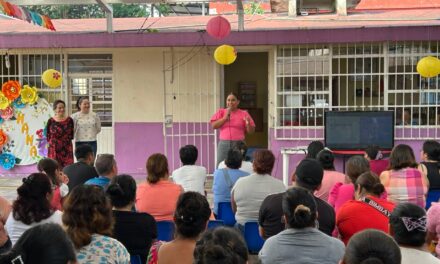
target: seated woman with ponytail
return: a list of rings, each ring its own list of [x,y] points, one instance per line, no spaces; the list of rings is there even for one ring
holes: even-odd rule
[[[283,198],[282,205],[286,229],[278,234],[267,239],[259,254],[259,258],[263,264],[290,263],[332,263],[337,264],[341,260],[344,253],[344,244],[339,240],[323,233],[316,228],[317,217],[317,207],[314,196],[308,190],[298,187],[293,187],[286,192]]]
[[[68,178],[63,172],[60,168],[59,164],[56,160],[49,158],[43,158],[38,162],[37,167],[38,171],[47,175],[51,181],[53,192],[53,194],[51,202],[51,206],[53,209],[62,211],[62,201],[64,197],[68,194],[69,190],[67,185],[68,181]]]
[[[355,200],[348,201],[337,211],[336,218],[336,225],[342,240],[347,245],[349,239],[356,233],[369,228],[381,230],[384,232],[388,233],[388,226],[389,216],[395,206],[394,204],[383,199],[379,198],[385,190],[384,186],[380,182],[380,180],[377,175],[371,172],[365,172],[359,176],[355,183]]]
[[[207,201],[206,197],[197,192],[190,192],[192,191],[183,193],[179,196],[174,214],[175,232],[175,239],[167,243],[153,245],[150,252],[148,263],[172,264],[176,263],[183,264],[192,264],[194,259],[193,254],[196,243],[201,233],[205,231],[211,212],[208,201]]]

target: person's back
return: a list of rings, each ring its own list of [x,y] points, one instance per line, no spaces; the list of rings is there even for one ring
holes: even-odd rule
[[[388,168],[389,164],[389,160],[383,159],[379,159],[381,160],[369,160],[370,167],[371,171],[379,175]]]
[[[231,191],[237,180],[241,178],[249,175],[248,173],[238,169],[229,169],[225,168],[223,169],[219,169],[214,172],[212,190],[213,191],[214,213],[217,214],[218,212],[218,204],[221,202],[231,202]]]
[[[320,188],[314,192],[315,196],[325,201],[327,201],[329,196],[329,193],[333,186],[337,183],[344,183],[345,181],[345,176],[344,174],[337,171],[331,170],[324,170],[324,174],[322,182]]]
[[[173,171],[172,176],[172,180],[177,184],[181,185],[185,191],[193,191],[198,192],[203,195],[205,195],[205,191],[204,187],[207,175],[206,167],[195,165],[185,165]]]
[[[99,176],[95,178],[90,179],[83,184],[90,185],[94,185],[102,187],[104,189],[106,189],[108,185],[109,185],[112,178],[117,175],[118,170],[117,169],[117,164],[115,158],[113,154],[102,154],[98,155],[95,163],[96,171],[97,172]]]
[[[415,168],[404,168],[399,170],[393,170],[389,171],[389,177],[388,181],[384,183],[384,185],[388,194],[388,199],[395,203],[409,202],[420,206],[421,207],[425,207],[425,200],[426,186],[424,185],[421,172]]]
[[[239,168],[240,170],[249,174],[250,174],[254,173],[253,168],[253,164],[252,162],[243,160],[241,166]],[[219,165],[217,169],[219,170],[222,169],[227,168],[225,161],[222,161]]]
[[[440,162],[420,162],[426,167],[427,173],[427,177],[429,181],[429,190],[440,190]]]
[[[91,146],[87,144],[79,145],[75,150],[75,156],[78,161],[75,163],[67,166],[63,168],[63,172],[66,174],[69,179],[68,186],[70,191],[71,190],[78,185],[83,184],[89,180],[98,176],[96,169],[92,166],[94,161],[94,157],[93,150]]]

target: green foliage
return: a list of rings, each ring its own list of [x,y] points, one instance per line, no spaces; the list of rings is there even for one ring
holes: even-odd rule
[[[264,11],[259,2],[250,2],[244,9],[245,14],[264,14]]]

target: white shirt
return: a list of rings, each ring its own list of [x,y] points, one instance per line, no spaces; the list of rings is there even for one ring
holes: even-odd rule
[[[254,173],[253,168],[253,163],[248,161],[242,161],[241,167],[239,169],[250,174],[252,174]],[[218,169],[222,169],[228,167],[225,165],[225,161],[223,161],[218,165]]]
[[[285,192],[286,188],[283,182],[267,174],[263,175],[254,173],[248,176],[238,179],[233,188],[231,193],[233,194],[237,209],[235,216],[238,223],[243,224],[248,221],[254,221],[258,220],[259,210],[263,201],[268,195],[278,193]]]
[[[194,165],[185,165],[175,170],[172,174],[172,178],[173,182],[182,186],[185,191],[191,191],[198,192],[203,195],[205,195],[205,191],[204,186],[207,175],[207,171],[205,167]]]
[[[61,225],[62,225],[62,212],[58,211],[55,211],[49,218],[39,221],[41,222],[36,222],[32,223],[29,225],[27,225],[20,221],[15,220],[13,217],[13,213],[12,212],[10,213],[5,225],[5,228],[9,235],[9,236],[13,246],[14,245],[24,232],[32,227],[42,224],[49,223],[55,223]]]
[[[412,248],[400,247],[402,258],[402,264],[412,264],[416,263],[431,264],[440,264],[440,259],[437,258],[428,252]]]
[[[101,124],[99,116],[95,112],[90,112],[86,114],[79,112],[75,112],[77,113],[72,114],[71,118],[73,119],[74,123],[74,135],[75,141],[79,142],[92,141],[96,141],[97,135],[101,130]]]

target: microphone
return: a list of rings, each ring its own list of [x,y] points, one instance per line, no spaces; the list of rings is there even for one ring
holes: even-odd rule
[[[228,106],[227,111],[227,119],[229,122],[230,118],[230,114],[231,110]]]

